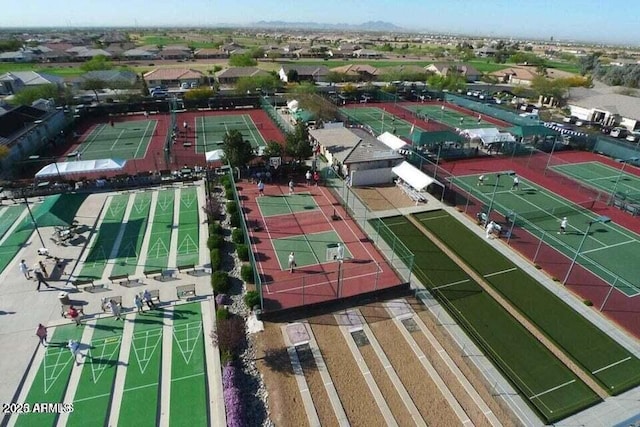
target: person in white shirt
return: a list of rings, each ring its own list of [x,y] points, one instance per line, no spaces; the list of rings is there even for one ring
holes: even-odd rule
[[[513,183],[512,190],[519,190],[519,179],[517,175],[513,177]]]
[[[23,258],[19,264],[19,268],[20,272],[24,275],[26,279],[31,279],[30,271],[28,266],[27,265],[25,260]]]
[[[477,186],[482,186],[484,183],[485,178],[484,174],[481,174],[478,178]]]
[[[558,234],[566,234],[566,228],[568,224],[568,221],[566,217],[563,217],[560,223],[560,232],[559,230]]]
[[[290,272],[293,273],[294,269],[296,265],[295,261],[295,257],[294,252],[291,252],[288,257],[288,264]]]

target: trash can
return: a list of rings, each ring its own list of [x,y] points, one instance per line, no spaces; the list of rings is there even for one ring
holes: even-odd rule
[[[58,298],[60,302],[60,304],[65,305],[70,305],[70,301],[68,292],[61,292],[58,294]]]

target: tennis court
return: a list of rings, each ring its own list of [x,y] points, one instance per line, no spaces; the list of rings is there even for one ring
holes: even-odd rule
[[[369,126],[377,136],[385,132],[389,132],[401,137],[411,139],[411,132],[412,124],[404,119],[379,108],[373,107],[366,107],[362,108],[341,108],[340,111],[350,119],[356,122]],[[415,129],[422,130],[419,126],[415,126]]]
[[[126,159],[140,159],[144,158],[153,136],[155,135],[158,123],[155,119],[114,123],[112,127],[110,124],[98,124],[81,140],[77,151],[80,155],[80,160],[90,160],[110,158]]]
[[[595,200],[587,200],[582,203],[574,203],[527,180],[520,178],[519,190],[512,190],[512,177],[494,174],[486,175],[484,185],[478,186],[478,175],[469,175],[450,178],[454,184],[484,204],[483,211],[487,212],[488,206],[504,215],[509,213],[517,224],[572,260],[580,247],[576,262],[630,297],[640,295],[640,289],[634,284],[640,276],[640,267],[636,261],[636,255],[640,250],[640,236],[611,222],[607,223],[593,222],[599,215],[590,210],[595,206]],[[568,218],[567,234],[559,234],[559,225],[563,217]],[[590,232],[583,241],[588,227]]]
[[[263,125],[260,123],[255,123],[250,115],[245,114],[241,115],[227,115],[205,116],[198,116],[195,118],[196,150],[197,154],[222,148],[225,135],[231,130],[237,130],[242,134],[244,139],[249,141],[254,149],[260,150],[262,148],[266,147],[266,143],[259,130]]]
[[[518,322],[476,282],[405,217],[399,216],[381,219],[391,231],[382,235],[386,241],[391,236],[399,239],[415,256],[414,274],[430,291],[468,333],[473,340],[514,385],[529,404],[538,412],[545,423],[552,423],[587,408],[600,400],[598,396],[524,327]],[[499,275],[503,272],[493,270],[487,274]],[[389,239],[388,244],[394,243]]]
[[[556,165],[550,166],[550,169],[583,183],[591,187],[613,195],[614,192],[625,197],[626,199],[640,204],[640,177],[623,171],[622,168],[618,169],[596,161],[579,163]]]
[[[444,211],[433,211],[414,215],[421,224],[451,249],[484,278],[485,282],[497,291],[540,330],[549,337],[568,355],[579,363],[583,370],[601,384],[608,393],[616,395],[640,384],[640,360],[579,314],[489,244],[482,238]]]
[[[436,121],[452,128],[466,129],[489,128],[497,128],[502,127],[484,120],[482,114],[478,114],[474,116],[465,114],[447,107],[446,105],[428,105],[422,104],[420,105],[405,105],[403,107],[409,110],[418,118],[425,121],[432,120]]]

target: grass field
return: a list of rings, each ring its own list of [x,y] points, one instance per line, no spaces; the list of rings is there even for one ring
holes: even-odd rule
[[[546,423],[557,421],[596,403],[600,400],[598,396],[507,312],[454,262],[404,217],[392,217],[382,220],[391,230],[415,255],[414,274],[439,300],[476,343],[522,394],[525,399],[541,416]]]
[[[589,223],[599,216],[588,209],[594,200],[584,202],[585,207],[565,199],[527,180],[520,179],[520,190],[510,191],[512,184],[512,178],[504,175],[500,181],[493,175],[485,175],[485,185],[477,186],[477,175],[471,175],[455,177],[453,181],[457,186],[470,194],[486,206],[482,209],[487,210],[493,198],[492,209],[503,214],[510,212],[516,215],[516,223],[572,260],[580,246]],[[581,248],[577,262],[630,297],[640,294],[640,289],[635,284],[640,274],[640,267],[636,261],[636,254],[640,252],[640,236],[611,222],[606,224],[596,223],[591,226],[590,232]],[[563,217],[568,218],[567,234],[559,234],[559,224]]]
[[[468,265],[485,278],[486,282],[500,293],[520,312],[531,321],[547,336],[611,394],[616,395],[640,384],[640,360],[625,349],[554,295],[470,230],[442,210],[414,215],[418,220],[431,232],[460,256]],[[494,272],[504,272],[501,274],[488,275]]]

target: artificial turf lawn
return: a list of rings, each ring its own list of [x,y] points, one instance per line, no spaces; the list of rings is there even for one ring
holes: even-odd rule
[[[429,289],[457,282],[462,283],[431,291],[489,358],[494,362],[547,423],[552,423],[584,409],[600,401],[597,395],[519,323],[512,317],[456,264],[404,217],[391,217],[383,220],[395,234],[415,255],[414,275]],[[557,390],[550,390],[561,385]]]
[[[518,268],[512,271],[486,277],[485,281],[504,296],[514,307],[534,324],[612,395],[616,395],[640,384],[640,360],[571,308],[525,272]],[[455,252],[472,268],[482,276],[516,268],[512,262],[474,233],[444,211],[435,211],[415,215],[422,225],[430,231]],[[606,369],[602,369],[612,364],[616,365]]]

